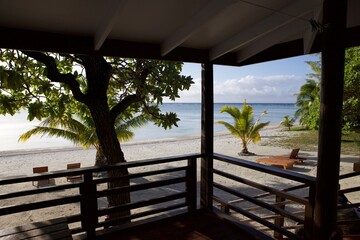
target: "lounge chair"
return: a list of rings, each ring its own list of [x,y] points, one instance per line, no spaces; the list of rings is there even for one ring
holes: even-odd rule
[[[294,159],[300,162],[304,162],[302,161],[306,160],[306,158],[300,157],[299,158],[298,154],[300,150],[300,148],[295,148],[297,149],[292,149],[292,150],[289,157],[290,159]]]
[[[70,176],[67,176],[67,180],[68,182],[71,181],[71,182],[76,181],[82,181],[83,179],[82,175],[74,175]],[[68,170],[73,169],[75,169],[80,168],[81,164],[79,163],[69,163],[71,164],[67,164],[67,168]]]
[[[264,158],[257,159],[256,162],[266,164],[268,165],[281,166],[285,169],[289,169],[289,168],[293,167],[293,165],[299,162],[303,162],[304,158],[299,157],[298,154],[300,149],[298,148],[292,150],[289,156],[275,156]]]
[[[50,179],[44,179],[42,180],[34,181],[33,180],[32,185],[38,187],[45,186],[50,184]],[[33,174],[39,174],[48,172],[48,166],[42,166],[40,167],[34,167],[33,170]]]

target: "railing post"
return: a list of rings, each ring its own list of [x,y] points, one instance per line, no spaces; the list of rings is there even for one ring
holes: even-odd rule
[[[284,225],[284,217],[280,215],[280,216],[275,218],[274,223],[275,225],[279,227],[283,227]],[[279,206],[278,207],[285,210],[285,203],[283,204],[280,203],[285,202],[285,198],[281,197],[276,195],[275,202],[276,200],[276,204],[282,204]],[[283,235],[281,233],[274,231],[274,238],[278,239],[282,239],[283,237]]]
[[[95,229],[98,222],[97,211],[98,210],[96,194],[96,186],[93,181],[92,171],[84,172],[84,181],[80,188],[81,200],[81,204],[80,208],[81,214],[81,224],[87,235],[87,239],[95,239],[96,235]]]
[[[186,173],[186,183],[187,197],[186,202],[187,200],[188,210],[189,212],[193,212],[196,211],[197,207],[197,167],[196,158],[191,158],[187,160],[188,162],[188,167]]]
[[[315,196],[316,188],[315,183],[309,186],[309,197],[308,201],[309,201],[308,205],[305,206],[305,215],[304,234],[304,239],[308,240],[313,239],[313,230],[314,218],[315,200]]]

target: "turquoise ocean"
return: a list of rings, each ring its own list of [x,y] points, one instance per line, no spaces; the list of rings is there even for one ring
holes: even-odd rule
[[[201,128],[201,103],[164,103],[161,107],[162,111],[175,112],[180,120],[177,127],[165,130],[156,126],[152,122],[139,129],[134,129],[135,135],[132,141],[151,140],[167,138],[172,138],[188,136],[200,136]],[[0,116],[0,151],[15,150],[22,150],[51,148],[68,147],[74,146],[72,143],[60,138],[53,138],[36,136],[31,138],[25,143],[17,141],[18,137],[25,132],[37,125],[40,121],[34,121],[30,122],[26,120],[26,113],[20,113],[13,116]],[[294,103],[247,103],[254,108],[255,119],[258,118],[263,111],[269,112],[261,118],[261,122],[270,121],[270,124],[275,125],[279,124],[286,115],[293,116],[297,108]],[[226,113],[220,113],[220,108],[225,105],[231,105],[241,108],[243,103],[214,103],[214,117],[215,121],[223,120],[228,122],[232,122],[231,117]],[[218,132],[227,131],[223,126],[214,124],[214,131]]]

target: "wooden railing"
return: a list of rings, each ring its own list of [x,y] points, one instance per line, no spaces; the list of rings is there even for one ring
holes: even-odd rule
[[[113,221],[119,221],[119,219],[113,219],[106,221],[105,216],[115,211],[132,211],[132,214],[124,217],[120,221],[143,219],[160,213],[174,210],[183,211],[194,211],[197,206],[197,199],[196,186],[197,182],[196,169],[196,160],[201,155],[186,155],[183,156],[123,163],[107,167],[97,168],[93,167],[25,176],[13,177],[0,180],[0,188],[7,191],[1,191],[0,196],[1,207],[0,212],[1,218],[5,218],[9,215],[34,210],[42,210],[52,208],[48,211],[56,211],[55,207],[63,207],[69,204],[77,209],[79,213],[66,216],[71,229],[72,234],[82,234],[86,233],[89,239],[93,238],[96,232],[104,227],[111,225]],[[129,179],[132,184],[114,189],[107,189],[107,183],[114,180],[107,177],[93,177],[98,173],[126,167],[131,174],[118,178]],[[98,201],[106,196],[121,192],[129,192],[134,199],[129,203],[114,207],[100,207]],[[70,175],[83,175],[83,181],[79,182],[50,185],[42,188],[33,188],[32,182],[51,178],[58,182]],[[145,193],[154,190],[165,189],[159,194]],[[152,170],[136,170],[136,168],[143,168],[155,166]],[[145,191],[141,197],[136,197],[136,192]],[[40,200],[36,198],[41,194],[47,195]],[[144,182],[146,177],[152,177],[152,181]],[[15,185],[27,185],[20,190]]]
[[[344,199],[340,199],[342,202],[338,204],[338,217],[337,226],[348,239],[360,239],[360,218],[355,211],[360,211],[360,206],[360,202],[344,202]],[[340,185],[339,196],[345,196],[347,200],[349,195],[354,194],[360,195],[360,191],[359,180],[360,172],[350,172],[352,173],[344,174],[339,176],[339,181]],[[351,178],[351,184],[347,188],[343,188],[342,182]],[[360,216],[360,212],[358,213]]]
[[[75,209],[72,215],[55,217],[66,217],[73,235],[86,235],[90,238],[100,231],[116,222],[134,222],[173,211],[190,212],[197,209],[197,172],[196,159],[202,156],[198,154],[130,162],[99,168],[92,167],[25,176],[12,177],[0,180],[0,218],[5,218],[10,215],[33,210],[41,211],[45,213],[55,207],[71,206]],[[302,239],[302,235],[307,239],[311,239],[315,189],[315,178],[294,172],[214,153],[213,158],[214,163],[213,176],[213,206],[228,213],[241,222],[246,222],[263,231],[272,231],[275,238],[286,236],[291,239]],[[102,206],[98,203],[109,195],[126,192],[131,193],[131,202],[118,206]],[[129,170],[129,174],[115,179],[106,177],[94,177],[99,173],[125,167]],[[130,181],[130,185],[107,190],[107,184],[111,181],[125,179]],[[32,185],[33,181],[45,180],[50,178],[55,180],[56,184],[41,188],[36,188]],[[267,176],[268,182],[262,182],[252,178],[252,175],[243,171],[253,171]],[[131,211],[130,215],[123,216],[119,219],[106,219],[105,216],[124,211]],[[79,182],[69,183],[65,180],[68,175],[83,175],[83,181]],[[350,192],[359,191],[359,186],[340,190],[345,194]],[[340,179],[358,176],[358,172],[339,177]],[[222,164],[231,165],[230,171],[225,171],[221,168]],[[358,207],[360,203],[353,203],[347,206],[338,208]],[[20,184],[22,187],[12,187]],[[339,225],[346,223],[339,221]]]
[[[290,171],[267,166],[248,161],[230,157],[218,154],[214,154],[214,194],[213,199],[217,207],[239,219],[239,221],[251,224],[256,228],[262,231],[273,231],[275,238],[281,239],[284,235],[292,239],[303,239],[304,235],[307,239],[311,239],[313,217],[315,186],[315,178],[310,176],[305,175]],[[276,178],[277,183],[273,182],[268,182],[265,184],[258,183],[257,179],[250,180],[251,174],[246,174],[247,178],[242,175],[244,169],[270,176],[268,179]],[[232,164],[232,172],[225,172],[220,169],[222,164]],[[291,185],[284,188],[285,184],[281,184],[281,179],[291,180]],[[228,182],[232,182],[230,186],[227,186],[221,182]],[[269,186],[278,184],[282,186]],[[217,163],[221,164],[217,167]],[[225,179],[228,181],[221,181]]]

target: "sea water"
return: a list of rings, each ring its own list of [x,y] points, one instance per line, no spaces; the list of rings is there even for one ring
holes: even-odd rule
[[[134,129],[135,136],[132,141],[182,137],[185,136],[200,136],[201,128],[201,103],[164,103],[161,107],[162,112],[175,112],[180,120],[177,127],[173,127],[167,130],[156,126],[150,122],[146,125],[138,129]],[[21,134],[31,129],[41,122],[35,120],[31,122],[27,121],[27,116],[26,111],[12,116],[0,116],[0,151],[12,150],[29,149],[68,147],[74,146],[74,144],[64,139],[44,136],[36,136],[32,137],[26,142],[18,142],[18,139]],[[294,103],[247,103],[254,108],[254,115],[256,120],[260,116],[263,111],[269,112],[261,118],[261,122],[271,121],[269,123],[275,125],[280,123],[287,114],[292,118],[297,108]],[[243,103],[214,103],[214,122],[221,120],[232,123],[233,121],[230,115],[226,113],[219,113],[222,106],[229,105],[241,108]],[[226,130],[223,125],[214,124],[214,132],[221,132]]]

